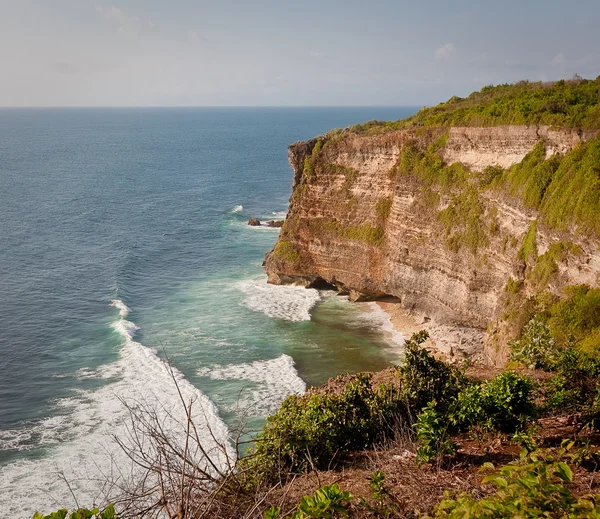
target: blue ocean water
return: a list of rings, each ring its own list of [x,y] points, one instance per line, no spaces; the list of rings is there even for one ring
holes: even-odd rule
[[[250,425],[255,426],[288,395],[340,373],[381,368],[397,359],[398,351],[385,332],[383,319],[364,305],[352,305],[344,299],[312,290],[267,285],[260,263],[277,238],[277,229],[247,227],[247,218],[276,219],[285,217],[292,175],[287,162],[287,145],[336,128],[373,119],[399,119],[417,111],[412,108],[204,108],[198,109],[0,109],[0,508],[16,517],[29,517],[33,510],[73,504],[71,493],[58,474],[65,473],[81,503],[103,500],[102,474],[119,455],[107,441],[126,421],[120,398],[148,398],[152,405],[176,407],[180,403],[170,374],[160,359],[168,358],[183,392],[203,405],[203,417],[224,439],[237,422],[240,408],[248,409]]]

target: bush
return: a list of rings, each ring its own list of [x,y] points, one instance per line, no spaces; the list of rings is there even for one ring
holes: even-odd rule
[[[416,437],[420,444],[417,453],[417,461],[420,462],[428,463],[447,455],[453,455],[456,451],[456,446],[452,441],[450,435],[452,431],[452,423],[445,414],[441,413],[436,409],[435,402],[431,401],[421,412],[415,425]]]
[[[548,327],[538,318],[534,318],[525,326],[520,339],[508,342],[511,347],[511,360],[519,362],[531,368],[536,368],[550,370],[554,368],[559,357],[560,353],[555,341],[552,336]]]
[[[295,472],[304,470],[313,465],[319,469],[327,468],[335,458],[342,458],[346,452],[367,448],[382,440],[392,431],[396,419],[401,410],[398,398],[388,386],[374,388],[371,382],[372,375],[359,374],[338,394],[327,394],[319,393],[302,396],[292,395],[285,400],[276,414],[269,417],[262,431],[257,437],[254,452],[243,462],[267,477],[277,477],[280,471]]]
[[[555,376],[545,385],[545,393],[546,399],[545,406],[546,410],[559,410],[588,411],[592,409],[598,393],[598,378],[600,374],[600,361],[571,346],[564,350],[556,362],[554,368]]]
[[[69,514],[68,510],[64,509],[59,510],[48,515],[43,515],[38,512],[35,513],[33,519],[118,519],[118,516],[115,511],[113,505],[108,505],[103,511],[97,508],[93,509],[89,509],[81,508]]]
[[[481,407],[486,418],[484,423],[489,427],[504,432],[512,432],[533,414],[534,409],[532,404],[533,384],[529,378],[521,376],[514,372],[506,371],[483,383],[481,393]]]
[[[567,486],[573,479],[572,470],[566,463],[553,456],[541,456],[533,452],[522,464],[510,464],[503,467],[496,473],[485,478],[483,482],[492,484],[496,489],[493,494],[479,500],[468,494],[462,494],[455,498],[447,495],[445,500],[436,506],[432,515],[432,519],[466,519],[473,518],[482,519],[548,517],[580,519],[600,517],[600,505],[595,504],[600,500],[600,496],[576,497]],[[494,469],[493,464],[487,463],[484,467]]]
[[[405,342],[405,357],[404,364],[399,369],[402,381],[402,395],[410,412],[415,416],[432,401],[436,403],[437,411],[444,413],[453,399],[458,395],[462,388],[466,386],[466,379],[461,371],[435,358],[421,346],[429,337],[427,332],[421,331]]]

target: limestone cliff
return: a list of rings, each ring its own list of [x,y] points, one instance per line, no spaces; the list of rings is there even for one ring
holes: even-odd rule
[[[563,254],[548,289],[557,293],[563,286],[584,283],[594,286],[599,284],[600,258],[597,241],[576,233],[555,230],[537,221],[537,211],[526,208],[519,197],[500,189],[477,189],[476,199],[467,197],[480,177],[494,173],[492,166],[508,167],[522,161],[536,146],[543,145],[545,157],[565,153],[599,133],[591,131],[553,130],[545,126],[501,126],[490,128],[417,128],[366,135],[347,130],[289,146],[289,161],[294,171],[293,189],[287,219],[275,248],[267,256],[265,265],[270,283],[299,283],[310,285],[326,282],[355,300],[392,296],[398,298],[406,309],[427,321],[480,333],[459,335],[458,341],[470,338],[470,355],[485,338],[487,360],[500,364],[506,359],[506,348],[494,345],[494,335],[504,334],[501,323],[508,281],[524,282],[523,296],[532,289],[524,242],[536,221],[534,240],[537,256],[541,256],[554,243],[576,244],[577,254]],[[419,164],[434,161],[438,175],[458,175],[468,172],[468,179],[463,185],[424,180],[414,164],[405,164],[410,154],[425,152]]]

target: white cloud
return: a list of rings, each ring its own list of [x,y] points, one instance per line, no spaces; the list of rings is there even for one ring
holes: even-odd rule
[[[155,28],[155,24],[151,22],[145,22],[137,16],[131,15],[119,7],[113,6],[108,6],[97,4],[95,7],[97,12],[106,19],[111,21],[117,25],[117,31],[122,34],[135,35],[139,34],[144,29],[151,29]]]
[[[561,65],[566,63],[567,62],[567,58],[565,56],[561,51],[560,53],[556,54],[550,63],[553,65]]]
[[[438,60],[444,60],[450,58],[456,51],[455,46],[451,43],[447,43],[435,50],[435,58]]]

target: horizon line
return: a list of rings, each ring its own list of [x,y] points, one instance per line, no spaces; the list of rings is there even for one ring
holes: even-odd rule
[[[36,105],[0,106],[0,110],[17,109],[161,109],[218,108],[291,108],[297,109],[304,108],[415,108],[417,107],[430,106],[425,104],[414,105],[410,104],[401,105],[385,104],[380,105],[95,105]]]

